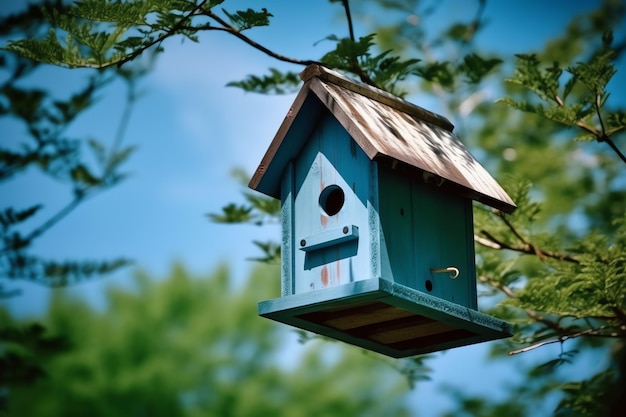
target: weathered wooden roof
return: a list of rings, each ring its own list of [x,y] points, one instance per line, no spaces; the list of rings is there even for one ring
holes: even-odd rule
[[[445,118],[376,88],[355,82],[321,66],[314,65],[306,68],[300,76],[305,82],[250,182],[249,187],[276,198],[280,198],[280,177],[287,163],[296,157],[308,138],[322,112],[331,112],[371,160],[391,159],[415,168],[438,183],[452,182],[455,190],[466,196],[508,213],[516,209],[515,203],[452,132],[454,126]]]

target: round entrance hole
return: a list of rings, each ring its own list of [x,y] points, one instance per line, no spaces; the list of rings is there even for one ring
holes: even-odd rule
[[[322,209],[327,215],[332,216],[336,214],[340,211],[344,204],[345,200],[345,195],[343,191],[339,186],[335,185],[331,185],[324,188],[321,193],[319,199],[319,204]]]

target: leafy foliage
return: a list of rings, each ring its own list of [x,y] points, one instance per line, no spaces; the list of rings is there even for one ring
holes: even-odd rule
[[[211,221],[219,223],[249,223],[261,226],[266,224],[277,223],[280,210],[280,201],[245,189],[242,193],[247,203],[243,204],[230,203],[222,208],[222,213],[211,213],[207,215]],[[237,169],[232,172],[233,177],[237,179],[244,187],[248,182],[248,175],[240,169]],[[266,255],[275,252],[272,248],[269,253],[270,245],[265,245],[265,250],[262,245],[257,243],[256,245],[263,249]]]
[[[5,354],[0,360],[0,384],[15,383],[25,384],[40,378],[44,375],[41,364],[52,355],[67,350],[68,346],[67,342],[63,336],[48,336],[44,327],[39,324],[31,324],[23,327],[3,327],[0,331],[0,339],[4,341]]]
[[[39,64],[0,50],[0,118],[21,124],[25,133],[23,137],[5,137],[0,147],[0,181],[5,185],[28,172],[38,172],[41,177],[49,178],[65,185],[71,192],[71,197],[61,209],[53,213],[47,212],[43,201],[23,207],[3,202],[5,206],[0,208],[0,292],[0,298],[19,295],[19,290],[7,290],[3,283],[10,280],[24,280],[50,287],[58,287],[109,274],[131,263],[123,258],[108,260],[63,260],[45,259],[33,253],[33,246],[39,238],[90,197],[117,184],[126,177],[120,170],[135,148],[121,146],[123,127],[111,147],[94,138],[84,140],[69,136],[67,132],[75,121],[92,108],[99,94],[118,78],[124,80],[129,88],[129,106],[134,102],[133,92],[136,82],[143,72],[131,68],[94,74],[84,86],[79,86],[64,97],[55,96],[48,89],[30,87],[28,79],[40,69]],[[0,394],[0,409],[6,408],[7,386],[19,384],[27,385],[48,376],[42,367],[47,360],[66,351],[69,347],[62,336],[50,336],[46,329],[37,323],[24,326],[4,326],[0,331],[0,382],[3,388]],[[41,31],[47,22],[38,5],[31,5],[22,12],[0,18],[1,36],[23,36]],[[62,19],[67,8],[60,2],[45,4],[56,8],[47,17]],[[57,59],[64,59],[57,49],[52,48],[43,50],[42,56],[58,54]],[[93,152],[95,163],[83,153],[86,146]]]
[[[386,51],[376,55],[371,54],[374,46],[374,33],[356,40],[345,38],[338,39],[334,37],[328,38],[337,42],[334,50],[329,52],[322,57],[321,62],[333,68],[358,75],[363,82],[376,86],[401,96],[405,94],[395,89],[396,84],[412,73],[414,66],[419,60],[415,59],[403,60],[396,56],[389,56],[392,51]]]
[[[498,58],[483,58],[475,53],[465,55],[463,62],[458,68],[466,75],[469,82],[473,84],[478,84],[492,71],[504,61]]]
[[[512,107],[528,112],[536,113],[556,122],[569,126],[578,126],[584,133],[575,139],[581,141],[596,140],[600,142],[607,142],[619,157],[626,163],[626,157],[618,147],[613,143],[612,136],[626,129],[621,111],[614,113],[606,110],[606,101],[608,97],[606,90],[607,85],[616,72],[614,65],[615,51],[610,48],[613,38],[611,33],[603,35],[603,47],[586,62],[581,61],[565,69],[572,76],[561,88],[562,67],[556,62],[542,70],[540,61],[536,55],[519,54],[516,73],[507,81],[523,86],[537,95],[543,103],[534,104],[527,101],[517,101],[511,98],[506,98],[501,101]],[[573,104],[566,104],[571,92],[581,86],[586,93],[579,96]]]
[[[126,68],[122,70],[108,70],[92,75],[86,84],[63,97],[55,96],[46,89],[29,87],[25,80],[39,69],[39,65],[21,57],[1,51],[0,69],[4,75],[0,88],[0,117],[21,123],[27,136],[6,141],[0,147],[0,181],[7,182],[15,179],[17,175],[35,169],[45,176],[67,185],[73,196],[63,208],[52,214],[45,212],[43,203],[24,207],[4,206],[0,212],[0,239],[2,246],[0,250],[0,279],[22,279],[50,286],[60,286],[109,273],[129,264],[128,260],[121,258],[107,261],[45,260],[31,253],[34,241],[90,197],[116,185],[127,176],[120,170],[135,149],[131,146],[122,146],[123,124],[111,146],[96,138],[80,139],[68,136],[66,132],[80,116],[93,107],[99,94],[116,80],[124,82],[128,86],[129,110],[135,100],[134,91],[137,81],[146,71],[142,68]],[[18,15],[4,17],[3,28],[6,22],[17,33],[30,33],[30,27],[44,27],[45,17],[37,8],[30,8]],[[66,9],[59,7],[48,12],[48,19],[55,15],[67,23],[67,17],[60,17]],[[92,155],[84,155],[85,147]],[[87,7],[81,3],[77,7]]]
[[[564,384],[561,388],[565,394],[565,398],[558,404],[555,414],[557,416],[568,416],[572,415],[584,417],[590,417],[602,415],[607,412],[607,405],[613,400],[610,396],[611,392],[606,392],[606,386],[616,383],[615,375],[611,369],[598,373],[588,380],[571,382]]]
[[[232,14],[223,9],[222,10],[228,17],[232,26],[239,32],[259,26],[269,26],[269,18],[273,16],[264,7],[261,12],[257,12],[250,8],[244,11],[238,11]]]
[[[381,361],[364,355],[355,348],[310,343],[297,361],[286,360],[294,355],[283,328],[256,315],[256,300],[277,295],[266,283],[278,272],[276,267],[258,267],[244,283],[234,283],[227,270],[221,268],[206,276],[193,276],[177,265],[167,277],[154,279],[144,274],[135,275],[133,291],[111,288],[107,294],[107,307],[103,312],[59,294],[51,305],[44,323],[51,335],[63,334],[73,349],[44,362],[48,377],[30,385],[19,385],[12,388],[7,416],[47,416],[92,414],[102,416],[117,416],[130,413],[148,413],[155,416],[229,415],[234,416],[286,416],[309,415],[409,416],[404,394],[406,385],[401,375]],[[0,328],[16,325],[3,316]],[[33,392],[37,392],[37,401],[32,400]]]
[[[269,68],[270,74],[263,76],[249,75],[245,80],[229,82],[226,86],[238,87],[248,92],[252,92],[264,94],[285,94],[295,91],[300,84],[300,79],[296,73],[290,72],[282,72],[274,68]]]

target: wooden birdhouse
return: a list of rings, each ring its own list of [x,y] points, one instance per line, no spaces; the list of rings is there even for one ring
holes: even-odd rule
[[[511,336],[510,324],[478,311],[473,233],[472,199],[509,213],[516,209],[513,201],[452,133],[453,125],[446,119],[378,89],[355,82],[320,66],[309,66],[301,74],[304,84],[250,182],[250,188],[281,200],[282,232],[281,298],[259,302],[259,315],[394,357],[404,357]]]

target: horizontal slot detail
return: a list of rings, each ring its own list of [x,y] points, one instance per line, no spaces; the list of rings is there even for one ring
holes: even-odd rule
[[[350,225],[335,229],[327,230],[314,235],[308,236],[299,240],[299,249],[305,251],[312,251],[358,239],[358,227],[355,225]]]

